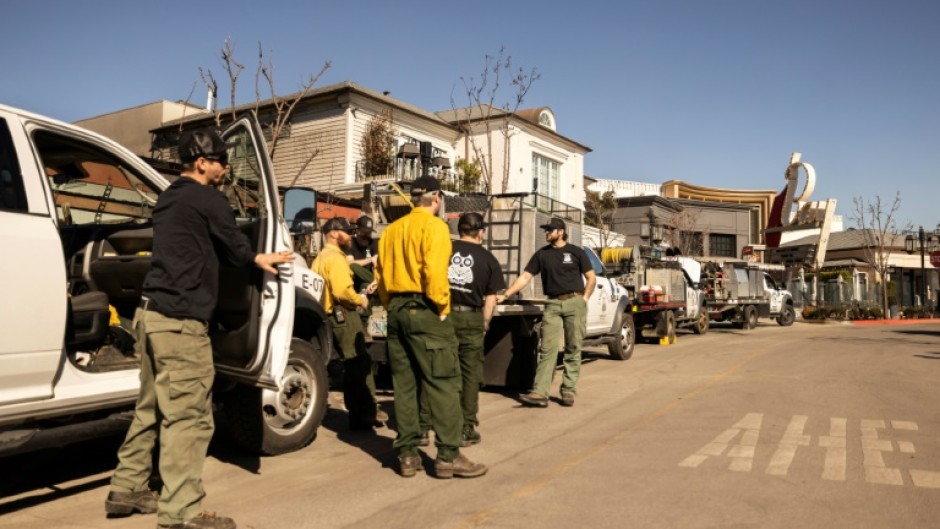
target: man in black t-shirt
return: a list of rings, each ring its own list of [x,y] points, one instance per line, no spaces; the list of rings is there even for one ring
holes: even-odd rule
[[[564,334],[564,374],[560,389],[562,406],[573,406],[581,363],[581,348],[586,329],[587,301],[590,297],[596,283],[595,273],[587,256],[582,249],[567,242],[566,224],[559,218],[551,218],[549,222],[541,226],[545,231],[548,244],[537,251],[532,257],[522,273],[498,300],[500,302],[520,291],[529,283],[535,274],[540,274],[543,290],[547,297],[541,330],[541,342],[533,389],[527,394],[520,396],[520,401],[527,406],[547,407],[549,392],[556,363],[560,339]]]
[[[363,215],[356,222],[356,233],[351,242],[347,259],[354,276],[354,288],[358,291],[371,285],[374,279],[374,265],[378,255],[377,242],[372,237],[374,230],[374,222],[369,216]]]
[[[462,214],[458,221],[459,240],[453,242],[452,256],[448,270],[448,277],[451,293],[451,317],[458,341],[458,355],[460,362],[462,381],[461,403],[464,417],[461,446],[469,446],[480,442],[481,436],[474,430],[479,423],[477,418],[479,390],[483,383],[484,336],[496,307],[496,293],[506,287],[500,265],[496,259],[482,244],[485,225],[482,215],[474,211]]]

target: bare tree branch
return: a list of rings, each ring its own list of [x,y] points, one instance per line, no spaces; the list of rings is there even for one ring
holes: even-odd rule
[[[896,244],[896,239],[901,232],[910,230],[911,224],[907,224],[899,231],[897,227],[896,213],[900,210],[901,202],[900,192],[897,192],[893,201],[890,205],[883,203],[881,196],[877,196],[870,201],[866,201],[860,196],[853,197],[856,224],[862,234],[864,242],[863,253],[865,262],[877,272],[881,286],[883,314],[887,317],[889,309],[888,290],[888,274],[890,257]]]
[[[244,69],[243,65],[234,59],[234,46],[230,37],[224,41],[223,47],[221,52],[223,64],[225,65],[230,81],[230,109],[232,122],[236,119],[235,111],[236,103],[236,89],[238,77]],[[217,122],[221,113],[217,112]]]
[[[511,122],[513,114],[520,108],[533,83],[540,78],[534,67],[528,74],[521,67],[510,82],[516,92],[510,101],[497,105],[504,74],[512,69],[512,61],[502,46],[496,56],[485,55],[483,67],[479,79],[464,77],[459,77],[468,104],[458,109],[452,93],[451,98],[451,106],[455,113],[458,124],[465,135],[471,155],[479,162],[486,193],[493,192],[495,185],[494,179],[496,175],[493,154],[493,118],[500,117],[498,128],[503,138],[503,162],[500,191],[505,192],[508,188],[508,182],[510,171],[510,149],[508,148],[511,135]],[[474,121],[481,122],[485,138],[483,146],[472,132]]]

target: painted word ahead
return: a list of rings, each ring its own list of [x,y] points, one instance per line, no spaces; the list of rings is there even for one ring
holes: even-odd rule
[[[864,478],[868,483],[901,486],[905,484],[904,473],[908,474],[914,487],[940,488],[940,471],[921,469],[901,469],[887,466],[883,456],[885,452],[915,453],[915,447],[910,438],[919,428],[916,422],[900,420],[870,420],[851,421],[846,418],[829,418],[827,435],[812,435],[806,431],[808,416],[793,415],[781,438],[761,441],[761,427],[765,415],[761,413],[748,413],[736,423],[679,463],[680,467],[697,468],[711,458],[719,458],[727,462],[729,471],[750,472],[754,469],[755,456],[758,449],[772,451],[769,462],[762,470],[766,474],[774,476],[786,476],[799,451],[824,450],[825,456],[821,479],[845,482],[851,438],[853,450],[859,447],[863,458]]]

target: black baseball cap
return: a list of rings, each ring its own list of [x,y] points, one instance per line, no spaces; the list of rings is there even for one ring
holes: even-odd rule
[[[356,228],[360,231],[365,231],[370,232],[374,231],[374,225],[373,221],[370,216],[362,215],[356,222]]]
[[[342,217],[335,217],[326,221],[321,228],[322,233],[327,233],[331,231],[344,231],[348,233],[355,232],[357,228],[351,225],[347,219]]]
[[[458,230],[463,231],[477,230],[484,229],[486,225],[483,216],[476,212],[466,212],[461,214],[458,221]]]
[[[552,217],[549,222],[539,227],[545,230],[554,230],[558,229],[562,230],[566,230],[566,226],[565,222],[561,219],[556,217]]]
[[[180,137],[178,148],[180,160],[184,163],[191,163],[201,157],[218,161],[226,165],[228,161],[227,150],[229,146],[223,140],[218,131],[212,128],[206,128],[192,131],[184,131]]]
[[[421,176],[413,181],[410,192],[412,196],[419,196],[428,193],[438,191],[441,189],[440,182],[435,178],[428,176]]]

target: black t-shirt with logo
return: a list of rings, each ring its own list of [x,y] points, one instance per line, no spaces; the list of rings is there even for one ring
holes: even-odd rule
[[[354,237],[350,246],[350,252],[356,261],[376,256],[378,252],[377,241],[376,239],[371,240],[369,244],[365,246],[360,246],[359,239]],[[371,271],[373,265],[371,262],[364,266]]]
[[[553,297],[573,292],[582,292],[584,288],[583,274],[593,268],[586,254],[581,248],[571,244],[558,248],[552,245],[547,245],[539,249],[530,260],[524,270],[532,275],[541,274],[542,285],[544,293],[549,297]]]
[[[476,307],[483,307],[485,295],[495,294],[499,291],[506,288],[505,281],[499,263],[491,253],[479,244],[458,240],[453,242],[452,254],[448,271],[448,277],[451,293],[451,303]]]

